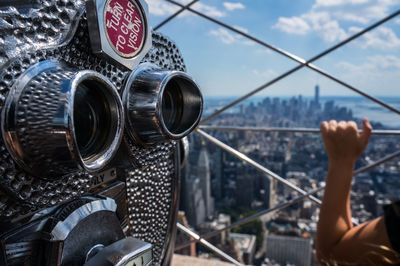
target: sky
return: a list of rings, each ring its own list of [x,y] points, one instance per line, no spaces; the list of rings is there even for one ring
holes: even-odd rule
[[[400,0],[234,0],[230,1],[216,0],[200,0],[192,8],[225,22],[262,40],[302,58],[308,59],[400,8]],[[174,40],[182,53],[189,73],[199,84],[205,96],[239,96],[269,81],[299,64],[189,12],[185,12],[159,30]],[[375,96],[400,96],[400,15],[389,22],[319,60],[315,61],[315,65],[354,86]],[[316,84],[320,85],[322,96],[355,96],[353,92],[311,70],[304,68],[287,78],[262,91],[258,95],[273,96],[312,95]],[[153,27],[180,8],[161,0],[147,0],[150,12],[150,22]],[[176,0],[184,4],[191,0]]]

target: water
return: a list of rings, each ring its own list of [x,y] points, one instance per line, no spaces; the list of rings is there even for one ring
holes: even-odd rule
[[[333,100],[337,106],[344,107],[352,110],[355,117],[360,118],[367,118],[375,122],[379,122],[385,126],[391,128],[400,128],[400,115],[394,113],[384,108],[369,100],[362,97],[334,96],[330,96],[328,97],[321,97],[320,102],[321,100],[322,106],[326,101]],[[214,110],[221,107],[237,98],[235,97],[210,97],[205,99],[205,110],[204,115],[207,116]],[[400,110],[400,97],[379,97],[379,99]],[[252,102],[256,104],[264,99],[266,97],[261,96],[257,97],[253,97],[242,102],[245,106]],[[238,112],[240,104],[226,111],[227,112]],[[314,99],[311,97],[303,97],[303,99],[308,100]],[[288,99],[292,97],[278,97],[282,99]]]
[[[360,97],[324,97],[320,99],[322,103],[328,100],[335,100],[336,105],[346,107],[352,110],[355,117],[362,118],[367,118],[375,122],[381,122],[384,126],[392,128],[400,128],[400,115],[394,113],[367,99]],[[382,97],[379,99],[400,110],[400,98],[396,97]]]

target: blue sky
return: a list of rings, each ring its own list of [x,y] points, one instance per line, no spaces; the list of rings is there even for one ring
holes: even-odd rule
[[[230,24],[276,46],[280,47],[294,54],[307,59],[392,12],[400,8],[400,0],[234,0],[230,1],[216,0],[200,0],[193,8]],[[240,95],[270,80],[296,65],[296,63],[247,40],[204,19],[185,11],[179,17],[159,30],[171,37],[179,46],[184,57],[189,72],[201,86],[205,96],[225,96]],[[376,96],[400,96],[400,15],[398,17],[356,41],[315,62],[316,65],[349,83]],[[354,93],[308,69],[303,69],[290,77],[279,82],[259,94],[272,96],[311,95],[316,82],[321,86],[321,95],[355,95]],[[166,17],[178,9],[164,0],[146,0],[149,4],[151,25],[156,25]],[[181,3],[187,3],[191,0],[180,0]]]

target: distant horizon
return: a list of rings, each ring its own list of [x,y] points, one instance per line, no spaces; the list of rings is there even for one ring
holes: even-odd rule
[[[367,117],[371,122],[379,122],[389,128],[394,129],[400,128],[400,119],[398,115],[368,99],[361,96],[332,95],[330,96],[320,96],[320,102],[322,105],[331,100],[335,102],[336,106],[345,107],[351,110],[356,118],[363,118]],[[205,99],[205,104],[206,108],[205,113],[211,113],[215,110],[231,102],[240,96],[207,96]],[[268,96],[258,95],[249,98],[231,108],[228,112],[237,111],[241,105],[248,105],[252,103],[256,104],[262,102],[262,100],[269,97],[270,99],[277,98],[282,102],[283,100],[287,101],[291,98],[297,96]],[[383,97],[377,97],[386,102],[390,105],[396,108],[400,108],[400,96],[381,96]],[[315,96],[302,96],[305,102],[309,102],[313,100]]]
[[[308,97],[313,98],[314,96],[315,95],[311,95],[307,94],[307,95],[298,94],[296,95],[262,95],[252,96],[245,100],[248,100],[252,98],[261,98],[259,97],[268,98],[266,97],[275,98],[289,98],[301,96],[304,97]],[[364,98],[367,100],[369,100],[365,97],[360,95],[320,95],[320,98],[342,97],[349,98]],[[206,95],[208,96],[204,96],[204,98],[238,98],[244,96],[242,95]],[[400,98],[400,95],[389,96],[385,95],[374,95],[374,97],[379,98]]]

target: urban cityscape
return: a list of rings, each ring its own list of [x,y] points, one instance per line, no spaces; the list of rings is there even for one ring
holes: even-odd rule
[[[182,175],[180,209],[179,219],[183,224],[192,228],[202,235],[229,225],[239,219],[297,197],[299,193],[269,177],[193,133],[190,137],[190,155]],[[208,239],[212,243],[244,264],[249,265],[318,265],[315,254],[314,241],[319,212],[318,206],[307,199],[279,211],[271,212],[253,221]],[[327,159],[320,135],[315,133],[232,131],[206,130],[211,134],[297,186],[309,191],[324,185],[327,163]],[[256,101],[249,101],[211,121],[209,125],[229,126],[280,127],[291,128],[296,127],[319,128],[320,121],[333,119],[340,120],[355,120],[359,125],[363,117],[356,116],[350,106],[345,107],[336,102],[333,97],[327,100],[320,97],[320,87],[316,84],[314,97],[271,98],[265,97]],[[399,160],[394,159],[367,172],[355,176],[352,191],[352,211],[355,222],[361,223],[382,214],[382,206],[399,199],[400,191],[400,165]],[[396,136],[372,136],[368,147],[357,163],[356,169],[398,150],[400,145]],[[199,245],[185,245],[190,239],[178,233],[176,246],[179,248],[176,253],[218,260],[217,257]],[[205,112],[210,113],[219,107],[220,102],[216,100],[205,108]],[[375,129],[386,129],[392,127],[377,121],[370,121]],[[321,199],[324,192],[315,195]]]

